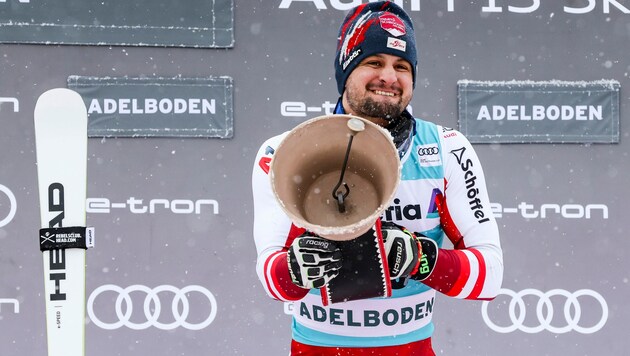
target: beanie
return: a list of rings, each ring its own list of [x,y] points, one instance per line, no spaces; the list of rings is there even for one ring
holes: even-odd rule
[[[412,21],[403,9],[391,1],[380,1],[360,5],[349,12],[340,27],[335,60],[335,75],[339,93],[343,93],[346,81],[349,75],[364,58],[379,53],[389,54],[403,58],[411,64],[413,83],[415,88],[417,57],[414,31]]]

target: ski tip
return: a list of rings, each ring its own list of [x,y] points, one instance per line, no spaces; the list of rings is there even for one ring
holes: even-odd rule
[[[35,106],[35,117],[44,116],[46,112],[50,112],[51,110],[62,113],[73,114],[77,114],[80,116],[87,116],[87,110],[84,101],[80,94],[73,90],[65,88],[55,88],[46,91],[39,96]]]
[[[46,91],[40,95],[37,102],[45,101],[49,101],[53,102],[61,99],[66,100],[74,100],[81,99],[82,103],[82,97],[75,91],[70,89],[64,88],[55,88]]]

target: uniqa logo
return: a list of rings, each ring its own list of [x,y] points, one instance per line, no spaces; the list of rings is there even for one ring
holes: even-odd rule
[[[4,218],[0,220],[0,228],[5,226],[12,221],[16,213],[17,208],[17,204],[15,196],[9,188],[1,184],[0,185],[0,192],[4,193],[8,197],[9,201],[9,209],[8,213]],[[0,206],[2,206],[1,202]]]
[[[110,284],[97,287],[91,294],[87,302],[87,311],[90,318],[97,326],[107,330],[113,330],[125,326],[134,330],[143,330],[152,326],[162,330],[172,330],[178,327],[182,327],[189,330],[200,330],[211,324],[217,315],[217,301],[210,291],[200,285],[191,285],[180,289],[170,285],[162,285],[152,288],[141,285],[132,285],[125,288]],[[118,321],[110,323],[102,321],[95,313],[94,309],[95,301],[100,295],[107,292],[112,292],[116,294],[114,309]],[[204,320],[198,323],[192,323],[187,320],[190,313],[190,301],[188,295],[192,292],[197,292],[207,299],[208,315]],[[134,304],[131,297],[132,292],[144,293],[145,297],[142,303],[145,321],[141,322],[131,322]],[[162,314],[162,302],[159,295],[167,292],[173,294],[170,311],[173,322],[165,323],[158,320]],[[195,311],[193,315],[198,315],[199,311]]]
[[[534,289],[527,289],[517,292],[507,289],[501,289],[498,295],[506,295],[511,298],[508,307],[508,313],[511,325],[501,326],[491,320],[488,311],[489,301],[483,301],[482,306],[482,317],[488,327],[499,333],[509,333],[518,330],[531,334],[546,331],[557,334],[567,333],[573,330],[583,334],[591,334],[600,330],[607,323],[608,313],[608,307],[604,298],[598,293],[589,289],[582,289],[571,293],[561,289],[555,289],[545,292]],[[599,321],[593,325],[589,326],[580,325],[583,306],[580,302],[581,297],[589,297],[599,303],[599,308],[587,308],[591,310],[601,310],[601,315]],[[536,317],[539,325],[529,326],[525,325],[527,306],[523,297],[532,296],[538,299],[536,306]],[[566,325],[558,326],[551,325],[554,318],[554,309],[552,301],[552,297],[564,298],[563,313]],[[505,304],[494,302],[492,306],[499,306]]]

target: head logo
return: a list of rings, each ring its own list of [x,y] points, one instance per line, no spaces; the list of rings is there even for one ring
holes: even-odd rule
[[[66,264],[65,249],[56,249],[47,251],[49,255],[49,267],[50,271],[49,278],[55,285],[53,292],[49,295],[50,301],[57,301],[66,300],[66,294],[61,292],[61,281],[65,281],[66,275]],[[53,218],[49,220],[49,227],[63,227],[63,219],[65,218],[64,187],[61,183],[51,183],[48,188],[48,212],[51,213],[56,214]]]

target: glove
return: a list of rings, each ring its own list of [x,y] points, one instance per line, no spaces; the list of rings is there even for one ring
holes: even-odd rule
[[[420,259],[422,252],[421,246],[413,233],[398,225],[390,222],[382,222],[382,233],[389,269],[390,279],[398,279],[402,277],[408,277],[418,270],[420,263]]]
[[[290,275],[293,283],[302,288],[310,289],[322,287],[339,274],[339,270],[342,266],[341,259],[342,255],[341,251],[334,242],[323,238],[305,233],[295,239],[289,248],[287,254],[287,259]]]
[[[402,278],[410,277],[415,280],[422,281],[426,279],[432,272],[437,260],[438,247],[436,242],[419,233],[412,233],[405,228],[391,222],[382,222],[382,232],[390,273],[390,279],[394,280]]]
[[[439,249],[437,244],[434,240],[429,238],[425,236],[420,233],[416,232],[415,235],[422,247],[421,246],[422,255],[420,259],[420,264],[417,271],[410,276],[413,280],[423,281],[428,278],[432,273],[437,261],[438,253]]]

